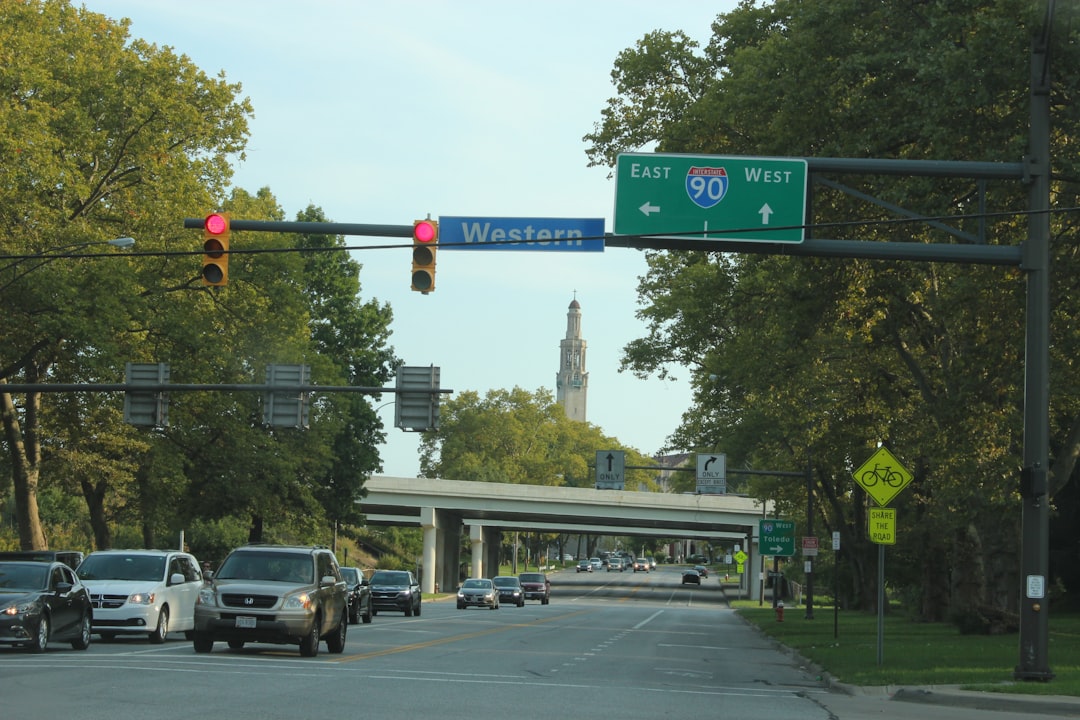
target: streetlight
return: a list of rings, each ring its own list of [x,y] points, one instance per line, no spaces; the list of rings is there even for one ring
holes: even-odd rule
[[[110,245],[117,248],[124,249],[132,248],[136,241],[131,237],[121,237],[110,240],[82,242],[48,248],[34,254],[5,256],[9,258],[16,258],[15,262],[0,268],[0,272],[5,272],[16,268],[26,260],[40,260],[43,261],[21,272],[17,272],[13,277],[0,287],[0,292],[5,290],[20,279],[55,260],[65,258],[78,258],[82,255],[71,255],[70,250],[100,245]]]

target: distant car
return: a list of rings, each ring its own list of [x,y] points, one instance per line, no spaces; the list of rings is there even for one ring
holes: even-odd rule
[[[634,563],[633,568],[634,572],[644,571],[646,573],[650,572],[650,566],[648,562],[645,558],[638,558]]]
[[[693,569],[688,569],[682,573],[682,584],[694,584],[701,585],[701,577],[697,571]]]
[[[541,604],[546,605],[550,603],[550,583],[545,573],[537,572],[519,573],[519,577],[524,593],[525,600],[535,599],[540,600]]]
[[[701,565],[697,565],[693,568],[699,574],[701,578],[708,578],[708,570],[705,566]]]
[[[574,557],[573,555],[569,554],[564,554],[562,557],[563,562],[573,562],[575,558]]]
[[[340,572],[347,586],[348,602],[348,620],[350,624],[370,623],[373,616],[373,607],[370,586],[360,569],[353,567],[339,567]]]
[[[494,610],[498,609],[500,604],[499,593],[492,580],[484,578],[472,578],[464,581],[457,594],[457,609],[464,609],[471,606],[484,607]]]
[[[190,637],[195,627],[194,610],[197,598],[204,584],[199,564],[192,555],[177,550],[103,550],[90,553],[79,566],[76,574],[89,591],[93,607],[93,632],[108,640],[119,634],[145,634],[152,643],[164,643],[169,631],[182,631]]]
[[[650,570],[652,569],[656,569],[657,564],[656,563],[655,557],[652,557],[647,560],[649,560]]]
[[[379,611],[386,610],[403,611],[406,617],[420,616],[422,599],[419,584],[411,571],[397,570],[376,570],[369,580],[372,598],[373,608],[372,614],[377,615]]]
[[[622,558],[611,558],[608,562],[607,568],[608,572],[616,571],[620,572],[624,571],[624,564]]]
[[[1,561],[0,566],[0,644],[22,646],[35,653],[44,652],[50,641],[68,641],[75,650],[86,650],[90,645],[93,613],[89,593],[70,567],[61,562]]]
[[[491,579],[499,593],[499,599],[500,603],[507,602],[518,607],[523,607],[525,603],[525,595],[519,578],[515,576],[497,576]]]
[[[576,572],[593,572],[594,568],[592,564],[589,560],[583,560],[578,563],[576,568]]]
[[[603,567],[603,561],[599,558],[593,557],[595,558],[590,558],[589,562],[591,563],[594,570],[599,572]]]

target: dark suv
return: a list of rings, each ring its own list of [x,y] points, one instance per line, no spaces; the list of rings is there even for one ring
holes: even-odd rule
[[[544,606],[550,603],[550,583],[546,575],[541,572],[527,572],[519,574],[519,579],[523,588],[525,600],[534,599],[539,600]]]
[[[240,649],[248,642],[298,644],[301,656],[312,657],[318,654],[320,640],[325,639],[329,653],[340,653],[344,651],[347,629],[347,590],[334,555],[328,548],[253,544],[234,549],[224,560],[209,583],[200,591],[195,607],[194,650],[200,653],[212,652],[214,641],[225,640],[231,649]]]
[[[376,570],[371,577],[369,582],[371,590],[374,615],[381,610],[403,611],[406,617],[421,615],[421,592],[417,581],[412,572],[395,570]]]

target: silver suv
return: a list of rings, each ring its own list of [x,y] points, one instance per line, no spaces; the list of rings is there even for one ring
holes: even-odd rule
[[[333,553],[328,548],[254,544],[235,549],[224,560],[209,583],[200,591],[195,607],[194,650],[199,653],[210,653],[216,640],[225,640],[231,649],[240,649],[248,642],[298,644],[301,656],[312,657],[317,656],[320,641],[325,639],[329,653],[342,653],[345,647],[347,628],[347,588]]]

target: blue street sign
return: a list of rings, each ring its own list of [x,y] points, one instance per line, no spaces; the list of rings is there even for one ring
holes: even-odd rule
[[[449,216],[440,216],[440,250],[508,250],[602,252],[604,248],[604,219],[459,217]]]

